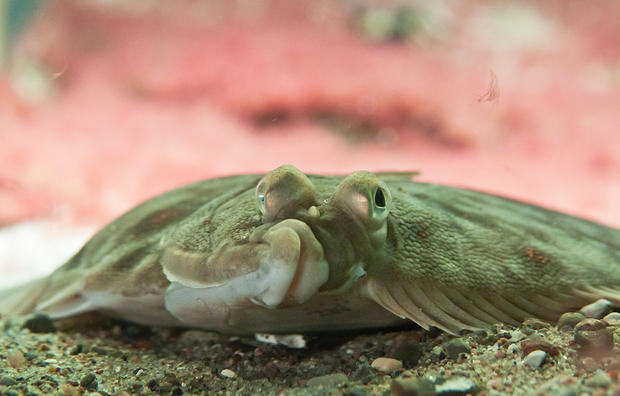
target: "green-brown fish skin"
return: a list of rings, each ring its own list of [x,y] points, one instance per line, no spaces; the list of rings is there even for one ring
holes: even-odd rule
[[[323,331],[394,325],[408,318],[424,327],[435,326],[454,334],[464,329],[478,329],[497,322],[515,323],[532,316],[554,321],[561,313],[575,309],[602,297],[620,305],[620,230],[593,222],[486,193],[411,181],[413,173],[373,173],[362,171],[346,176],[306,175],[288,164],[267,174],[235,176],[202,181],[162,194],[132,209],[95,234],[75,256],[48,277],[0,293],[0,311],[4,313],[43,312],[57,318],[98,310],[140,323],[197,327],[235,334],[259,332],[284,333]]]

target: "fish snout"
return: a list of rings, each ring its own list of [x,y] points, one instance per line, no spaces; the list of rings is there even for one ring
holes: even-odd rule
[[[260,267],[265,268],[265,279],[270,279],[268,287],[262,295],[256,297],[255,302],[268,307],[276,307],[282,305],[292,305],[304,303],[311,298],[328,279],[329,273],[329,267],[324,258],[324,252],[322,246],[306,223],[293,219],[287,219],[274,226],[263,236],[263,240],[269,245],[269,249],[265,250],[260,260]]]
[[[226,324],[231,318],[256,305],[272,309],[301,304],[312,298],[329,277],[329,266],[325,260],[323,248],[308,225],[297,219],[288,219],[277,223],[252,235],[248,243],[240,244],[223,244],[207,259],[199,260],[193,255],[176,251],[164,256],[163,263],[164,271],[171,283],[167,290],[165,298],[166,309],[180,320],[186,323],[202,327],[217,327]]]

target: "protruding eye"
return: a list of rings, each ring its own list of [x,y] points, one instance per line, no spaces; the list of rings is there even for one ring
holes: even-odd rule
[[[392,199],[388,186],[375,175],[369,172],[364,171],[360,171],[352,174],[345,178],[339,185],[332,201],[338,206],[358,219],[364,226],[368,235],[375,246],[380,246],[385,239],[387,230],[387,219],[391,205]]]
[[[263,216],[263,222],[269,222],[294,217],[300,209],[307,209],[316,204],[316,195],[314,187],[308,177],[294,167],[289,165],[284,165],[266,174],[258,183],[255,190],[255,196],[257,200],[258,207]]]
[[[386,204],[385,194],[381,188],[378,188],[375,193],[374,195],[374,199],[375,205],[379,208],[385,208]]]
[[[386,216],[389,210],[391,202],[391,195],[387,186],[384,182],[380,181],[379,180],[378,185],[374,191],[373,198],[373,207],[370,216],[382,219]]]
[[[258,183],[255,190],[255,195],[257,199],[259,209],[262,215],[265,213],[265,198],[267,187],[265,181],[266,176],[265,175]]]

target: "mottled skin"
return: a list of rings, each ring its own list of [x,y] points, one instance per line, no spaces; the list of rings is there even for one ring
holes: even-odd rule
[[[409,318],[426,328],[433,325],[455,334],[463,329],[478,329],[496,322],[515,323],[530,316],[554,320],[561,314],[603,297],[620,304],[620,230],[531,205],[480,192],[411,181],[412,174],[356,172],[348,176],[306,176],[293,166],[283,166],[265,175],[245,175],[203,181],[162,194],[134,208],[102,229],[69,261],[46,278],[0,294],[1,312],[45,312],[57,318],[94,310],[101,310],[141,323],[194,326],[232,333],[271,332],[301,332],[392,325]]]

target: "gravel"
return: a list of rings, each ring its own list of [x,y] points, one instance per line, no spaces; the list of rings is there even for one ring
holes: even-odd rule
[[[0,394],[5,395],[165,395],[352,395],[359,396],[382,395],[457,395],[474,394],[492,396],[517,393],[527,395],[620,394],[620,328],[595,319],[583,319],[570,332],[538,321],[527,321],[516,327],[497,325],[489,329],[454,337],[436,330],[426,331],[416,327],[350,334],[336,333],[303,337],[308,348],[298,349],[261,342],[252,337],[233,337],[197,330],[141,327],[92,314],[76,318],[52,322],[49,332],[35,332],[24,326],[30,317],[0,317]],[[539,364],[520,364],[544,355]],[[601,352],[600,345],[605,345],[608,349]]]

